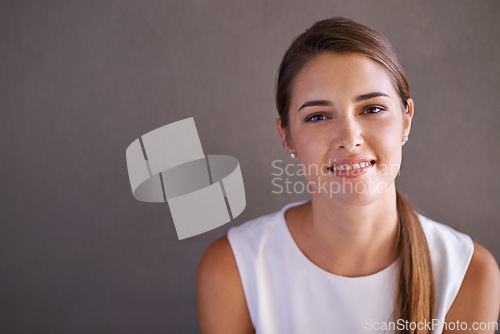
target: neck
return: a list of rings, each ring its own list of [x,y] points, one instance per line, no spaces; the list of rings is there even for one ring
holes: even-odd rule
[[[305,216],[300,228],[304,243],[313,257],[314,262],[332,273],[345,276],[363,276],[375,273],[388,266],[397,259],[397,240],[398,218],[396,206],[396,194],[394,186],[375,201],[366,205],[351,207],[342,206],[323,196],[313,196],[310,206],[304,211]]]

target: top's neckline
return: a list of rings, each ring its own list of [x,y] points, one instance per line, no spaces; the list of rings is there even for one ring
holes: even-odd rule
[[[284,229],[286,242],[290,244],[298,259],[315,270],[334,279],[361,282],[376,279],[390,275],[396,272],[398,268],[399,258],[388,266],[373,274],[361,276],[353,276],[355,277],[338,275],[330,272],[322,268],[313,262],[305,255],[297,244],[290,231],[285,218],[286,211],[291,208],[305,203],[307,201],[300,201],[287,204],[280,210],[279,215],[281,226]]]

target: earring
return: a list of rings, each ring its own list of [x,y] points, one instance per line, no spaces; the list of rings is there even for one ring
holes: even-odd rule
[[[290,155],[293,159],[294,158],[296,157],[295,153],[291,153]]]
[[[404,136],[403,139],[403,144],[407,142],[409,138],[407,137],[409,136]]]

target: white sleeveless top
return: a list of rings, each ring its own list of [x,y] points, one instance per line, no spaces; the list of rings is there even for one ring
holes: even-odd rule
[[[280,333],[314,334],[329,333],[353,334],[360,333],[394,333],[395,326],[405,325],[393,319],[393,299],[398,268],[398,261],[375,274],[361,277],[347,277],[335,275],[324,270],[312,263],[301,251],[290,234],[283,215],[287,209],[300,203],[291,203],[274,213],[257,218],[229,230],[228,238],[236,260],[252,322],[257,333],[269,334]],[[441,333],[444,320],[460,288],[474,249],[473,243],[470,237],[451,228],[418,215],[428,242],[433,266],[435,285],[435,311],[433,328],[434,333]]]

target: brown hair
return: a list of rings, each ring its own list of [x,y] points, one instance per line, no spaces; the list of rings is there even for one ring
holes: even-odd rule
[[[403,70],[392,46],[386,38],[375,30],[343,17],[335,17],[330,19],[319,21],[295,39],[285,54],[279,68],[276,87],[276,103],[282,126],[289,132],[289,120],[288,115],[293,87],[293,80],[300,70],[313,58],[323,52],[346,53],[355,53],[363,55],[383,65],[387,70],[394,86],[400,97],[402,109],[406,108],[406,100],[410,97],[408,84]],[[425,235],[418,219],[411,206],[396,189],[397,198],[396,204],[399,221],[398,238],[398,246],[401,266],[395,292],[395,307],[394,312],[395,318],[409,321],[416,324],[431,321],[434,301],[434,283],[430,255]],[[428,331],[419,329],[407,333],[428,333]]]

